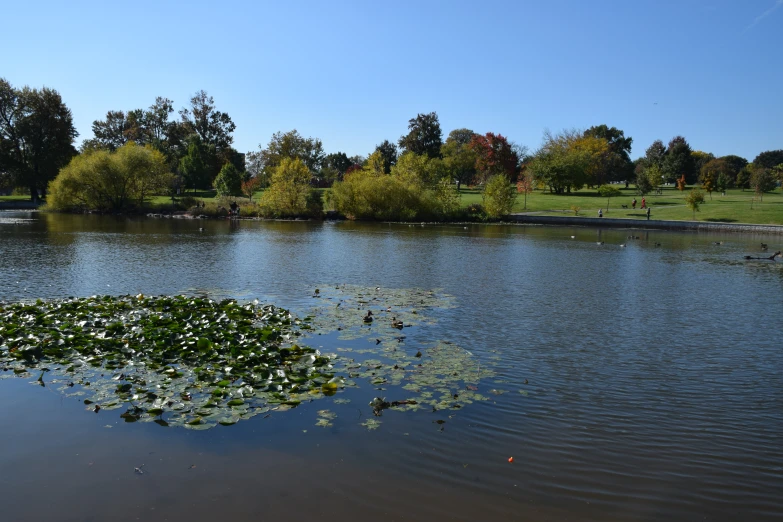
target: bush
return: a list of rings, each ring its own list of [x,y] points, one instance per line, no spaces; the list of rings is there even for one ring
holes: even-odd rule
[[[489,218],[496,219],[509,214],[513,207],[517,195],[515,186],[509,183],[507,177],[503,175],[494,175],[489,178],[484,187],[482,202],[486,213]]]
[[[367,167],[345,174],[344,181],[335,183],[328,196],[329,203],[340,213],[351,219],[382,220],[388,221],[439,220],[456,215],[459,208],[459,194],[446,178],[434,183],[430,181],[435,178],[436,164],[424,156],[407,153],[403,155],[397,165],[393,166],[390,174],[385,174],[380,160],[375,152],[367,162]]]
[[[323,211],[323,204],[320,193],[310,187],[311,172],[300,159],[283,158],[273,174],[270,185],[262,194],[260,204],[264,217],[288,218],[293,217],[322,217]]]
[[[171,184],[172,178],[163,154],[149,146],[143,147],[130,142],[115,151],[97,150],[87,152],[73,158],[70,162],[49,185],[47,201],[49,209],[57,211],[81,211],[122,212],[142,207],[146,198],[154,194],[167,191]]]

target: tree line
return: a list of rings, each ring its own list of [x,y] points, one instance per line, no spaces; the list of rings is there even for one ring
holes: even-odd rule
[[[233,147],[234,122],[228,114],[217,109],[214,99],[201,89],[192,96],[187,105],[175,112],[174,101],[158,96],[147,109],[111,110],[92,124],[93,138],[83,141],[79,150],[74,147],[77,134],[70,111],[57,91],[49,88],[14,88],[8,81],[0,78],[0,188],[24,188],[34,201],[46,197],[51,185],[64,193],[78,189],[79,173],[85,170],[93,196],[98,193],[93,184],[103,176],[124,194],[103,205],[128,204],[140,206],[151,193],[181,194],[211,188],[226,196],[252,195],[256,191],[271,186],[282,165],[301,184],[305,177],[310,187],[332,187],[334,205],[353,215],[380,218],[389,215],[421,215],[424,206],[434,214],[446,212],[455,204],[449,186],[478,185],[485,187],[494,176],[526,193],[538,186],[558,195],[611,183],[633,183],[642,195],[666,183],[684,187],[699,182],[708,193],[734,187],[772,190],[783,174],[783,150],[764,151],[751,162],[735,155],[719,157],[692,149],[684,137],[676,136],[666,145],[657,139],[637,161],[630,160],[632,141],[622,130],[602,124],[583,130],[545,131],[540,147],[533,151],[494,132],[478,133],[466,128],[452,130],[444,140],[437,112],[419,114],[409,120],[407,130],[398,140],[383,140],[367,157],[325,151],[321,139],[301,136],[297,130],[278,132],[255,150],[242,154]],[[385,206],[383,192],[398,193],[397,211]],[[141,147],[151,151],[145,154],[130,152],[129,147]],[[135,179],[143,163],[147,170],[144,179]],[[62,171],[64,181],[51,184]],[[73,160],[75,168],[66,169]]]

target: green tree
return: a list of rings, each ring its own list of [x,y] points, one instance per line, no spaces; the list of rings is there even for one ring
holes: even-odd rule
[[[200,90],[191,97],[190,106],[184,108],[179,111],[182,123],[188,133],[198,135],[200,142],[206,146],[212,145],[216,151],[221,152],[233,143],[233,133],[236,127],[228,114],[217,110],[213,97],[208,95],[206,91]]]
[[[773,191],[777,186],[777,181],[772,169],[761,166],[755,164],[751,164],[750,185],[758,195],[759,199],[763,201],[763,193]]]
[[[725,194],[725,191],[729,188],[732,179],[728,177],[726,173],[722,172],[719,172],[718,177],[716,181],[716,190],[722,192],[720,193]]]
[[[207,186],[209,177],[209,172],[207,163],[204,158],[205,154],[198,139],[194,139],[188,146],[187,153],[179,162],[179,170],[182,175],[185,186],[193,188],[194,192],[199,188],[203,188]]]
[[[693,211],[693,219],[696,219],[695,215],[697,211],[700,211],[700,205],[704,203],[705,199],[704,194],[701,190],[693,188],[688,194],[685,198],[685,202],[687,207]]]
[[[764,167],[770,169],[782,163],[783,163],[783,150],[772,150],[770,151],[766,151],[761,153],[754,159],[752,163],[758,166]]]
[[[217,196],[223,197],[226,196],[238,196],[242,195],[242,173],[231,163],[226,163],[221,169],[221,170],[213,182],[213,185],[216,190]]]
[[[677,136],[669,142],[663,162],[662,169],[664,175],[667,181],[671,182],[684,174],[688,183],[691,184],[696,181],[697,173],[695,169],[691,148],[687,141],[681,136]]]
[[[702,169],[704,165],[713,160],[717,158],[711,153],[707,153],[702,151],[693,151],[691,154],[693,160],[694,170],[695,174],[697,175],[697,179],[699,179]]]
[[[278,217],[295,217],[300,216],[321,217],[323,209],[319,192],[310,186],[311,171],[300,158],[283,157],[272,175],[269,188],[265,190],[261,197],[261,205],[268,214]]]
[[[16,89],[6,80],[0,77],[0,171],[12,186],[29,188],[32,201],[37,202],[41,197],[45,197],[48,183],[56,177],[60,169],[65,166],[76,153],[73,143],[78,134],[74,126],[71,111],[66,106],[58,92],[50,88],[34,89],[27,87]]]
[[[391,172],[391,168],[396,164],[398,157],[397,146],[388,140],[384,140],[382,143],[376,146],[375,151],[379,153],[382,157],[384,162],[384,172],[388,174]]]
[[[529,167],[537,182],[549,187],[551,193],[562,194],[581,189],[587,182],[593,158],[590,149],[575,145],[583,138],[582,133],[574,131],[564,131],[559,134],[552,134],[546,130],[542,146],[537,150],[530,162]]]
[[[655,140],[646,151],[644,158],[647,165],[657,164],[662,169],[666,155],[666,148],[661,140]]]
[[[637,169],[636,181],[635,186],[636,184],[637,193],[641,195],[645,195],[651,192],[654,187],[651,181],[651,172],[659,171],[657,166],[654,165],[649,167]]]
[[[353,165],[353,163],[343,151],[326,155],[323,162],[324,167],[332,168],[339,174],[338,179],[342,179],[347,169]]]
[[[408,134],[401,137],[398,143],[403,152],[408,151],[417,154],[423,154],[433,158],[440,157],[440,151],[442,144],[442,133],[437,114],[434,112],[426,114],[419,114],[414,118],[409,120],[408,128],[409,130]]]
[[[622,195],[622,193],[616,186],[612,185],[603,185],[598,188],[598,192],[600,196],[607,198],[607,213],[609,210],[609,204],[610,198]]]
[[[738,188],[742,188],[744,192],[744,190],[750,187],[750,183],[752,168],[750,163],[740,170],[737,174],[735,183]]]
[[[450,133],[446,141],[441,148],[441,153],[443,158],[444,164],[450,178],[456,182],[458,192],[462,184],[470,184],[476,178],[476,153],[469,145],[476,133],[469,129],[456,129]]]
[[[489,218],[499,218],[509,214],[512,209],[516,199],[516,190],[514,185],[510,184],[507,177],[502,174],[497,174],[492,176],[486,181],[482,197],[482,205]]]
[[[598,138],[605,140],[608,146],[607,152],[601,159],[600,168],[597,173],[595,185],[608,181],[622,181],[630,179],[634,173],[632,161],[630,159],[630,155],[633,138],[628,137],[626,138],[622,130],[604,124],[591,127],[585,131],[584,136]]]
[[[49,185],[48,206],[54,210],[66,211],[73,210],[88,210],[104,212],[122,212],[142,207],[149,196],[169,190],[172,179],[163,154],[149,146],[140,146],[131,141],[114,151],[99,149],[76,156],[58,175]]]
[[[95,145],[111,150],[115,150],[134,138],[133,134],[138,134],[136,127],[139,121],[133,117],[127,117],[124,111],[113,111],[108,111],[104,120],[95,120],[92,125],[92,129],[94,137],[91,141]]]
[[[264,168],[267,172],[267,176],[271,177],[284,158],[293,159],[299,159],[310,171],[312,175],[316,175],[320,172],[325,156],[321,140],[317,138],[305,138],[300,135],[297,129],[286,132],[275,132],[266,147],[260,150],[260,153]]]

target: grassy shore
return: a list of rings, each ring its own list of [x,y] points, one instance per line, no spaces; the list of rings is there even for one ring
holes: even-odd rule
[[[527,204],[525,208],[523,195],[519,195],[513,210],[516,213],[528,213],[542,215],[576,215],[572,207],[579,207],[578,216],[597,218],[599,208],[603,209],[604,217],[646,220],[645,210],[640,210],[642,196],[635,194],[635,188],[622,189],[622,195],[610,199],[607,206],[607,198],[599,196],[596,190],[584,189],[568,195],[556,195],[537,190],[527,196]],[[705,194],[706,200],[695,214],[695,220],[713,222],[769,224],[783,224],[783,194],[780,189],[763,195],[763,201],[759,201],[752,190],[729,189],[724,197],[719,193]],[[684,199],[690,189],[682,192],[673,187],[664,187],[661,195],[645,195],[647,205],[651,207],[651,218],[662,220],[694,220],[694,214],[685,204]],[[462,191],[461,201],[463,206],[481,203],[481,191],[472,189]],[[630,208],[633,198],[637,199],[636,210]],[[627,205],[627,209],[620,206]]]
[[[584,189],[568,195],[555,195],[538,189],[527,196],[526,206],[524,196],[519,194],[512,212],[545,215],[575,215],[597,218],[598,208],[603,209],[604,217],[646,220],[645,211],[640,209],[641,199],[632,187],[628,189],[621,189],[622,195],[609,199],[599,196],[596,190]],[[697,221],[733,223],[776,224],[783,225],[783,193],[780,188],[763,195],[763,200],[759,200],[756,194],[751,190],[731,189],[722,197],[720,193],[706,194],[706,201],[695,215]],[[666,220],[694,220],[694,214],[685,204],[684,199],[690,189],[682,192],[673,187],[664,187],[660,195],[651,194],[644,197],[651,208],[651,219]],[[482,202],[481,189],[470,188],[461,190],[461,205],[465,207]],[[171,210],[174,206],[169,196],[156,196],[149,201],[152,209]],[[209,204],[218,205],[214,192],[201,191],[194,195],[199,200]],[[0,196],[0,201],[17,201],[30,199],[26,196]],[[631,200],[637,198],[637,209],[631,209]],[[253,202],[257,203],[261,195],[260,191],[253,196]],[[234,198],[242,205],[247,203],[247,198]],[[625,204],[630,208],[621,208]]]

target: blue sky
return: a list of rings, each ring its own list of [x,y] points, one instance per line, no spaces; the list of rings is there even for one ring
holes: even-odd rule
[[[444,133],[463,126],[478,132],[497,132],[534,151],[545,129],[583,128],[603,123],[622,129],[634,139],[632,157],[639,157],[654,140],[684,135],[693,148],[721,155],[736,154],[752,160],[760,151],[783,148],[783,0],[576,1],[448,1],[344,2],[340,0],[275,2],[166,2],[15,2],[4,5],[0,75],[16,86],[48,86],[58,90],[73,113],[80,139],[91,137],[91,123],[110,110],[148,107],[158,95],[169,97],[181,108],[195,91],[204,88],[236,123],[235,147],[244,153],[267,143],[274,132],[296,128],[302,135],[322,138],[326,151],[366,155],[384,139],[396,140],[407,131],[407,121],[420,112],[437,111]]]

